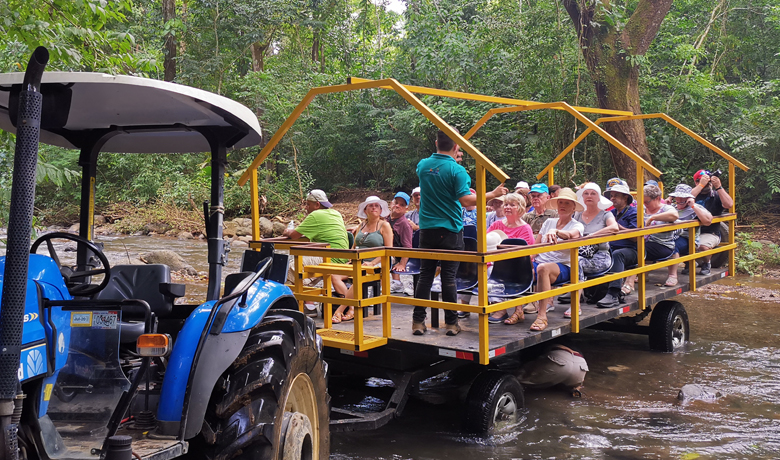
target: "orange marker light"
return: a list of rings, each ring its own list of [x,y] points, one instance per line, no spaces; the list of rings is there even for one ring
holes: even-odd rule
[[[143,334],[137,338],[137,353],[142,356],[155,357],[164,357],[171,351],[171,337],[167,334]]]

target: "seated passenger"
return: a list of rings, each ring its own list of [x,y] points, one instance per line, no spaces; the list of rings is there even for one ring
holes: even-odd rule
[[[548,187],[544,184],[539,183],[532,186],[529,193],[530,200],[534,210],[525,214],[522,218],[529,224],[530,224],[534,234],[538,234],[544,222],[550,218],[559,217],[555,210],[546,208],[546,204],[550,198],[548,191]]]
[[[420,186],[413,189],[411,197],[414,209],[406,213],[406,217],[409,222],[411,227],[413,231],[418,231],[419,229],[420,194],[421,192]]]
[[[499,231],[503,232],[507,238],[520,239],[524,240],[529,245],[535,243],[534,236],[530,225],[522,219],[525,212],[525,201],[521,195],[514,193],[510,193],[504,197],[504,209],[505,219],[497,221],[488,228],[488,232]],[[517,307],[510,318],[506,310],[495,312],[489,318],[489,323],[497,323],[504,322],[511,325],[515,324],[524,320],[524,315],[521,307]]]
[[[559,217],[546,220],[540,232],[536,237],[536,243],[555,243],[580,237],[585,229],[581,223],[573,219],[574,212],[584,212],[584,206],[578,202],[575,193],[569,188],[564,188],[560,190],[559,196],[548,201],[546,206],[549,210],[556,207]],[[550,290],[552,285],[570,280],[570,249],[560,250],[561,251],[544,252],[536,255],[533,262],[536,278],[537,292],[544,292]],[[541,331],[547,328],[547,311],[555,309],[552,305],[552,298],[547,298],[539,301],[538,315],[530,329],[534,331]]]
[[[329,243],[331,248],[348,249],[349,245],[346,229],[342,215],[336,210],[332,206],[323,190],[314,189],[306,196],[306,207],[307,215],[300,225],[294,229],[286,229],[282,235],[294,240],[306,237],[312,242],[323,243]],[[303,266],[316,265],[322,262],[322,257],[303,256]],[[291,258],[287,279],[288,283],[293,283],[295,278],[294,266]],[[347,263],[345,259],[331,259],[337,263]],[[313,280],[304,280],[304,284],[310,285]]]
[[[701,205],[695,202],[695,197],[691,193],[692,188],[686,184],[678,184],[673,193],[669,194],[670,199],[674,199],[674,206],[679,214],[678,222],[694,220],[699,220],[702,226],[709,226],[712,222],[712,214],[705,208]],[[676,249],[679,255],[683,256],[689,254],[689,241],[691,228],[682,231],[675,241]],[[700,241],[700,229],[703,227],[697,227],[693,229],[694,231],[694,238],[696,246],[699,247]],[[672,265],[669,275],[676,276],[678,265]],[[683,273],[687,274],[687,270]]]
[[[557,197],[562,187],[560,185],[554,184],[548,187],[549,198],[553,198]]]
[[[620,230],[637,229],[637,212],[635,207],[631,206],[633,199],[628,184],[619,178],[613,178],[608,181],[604,195],[608,197],[613,205],[612,213]],[[609,242],[612,255],[612,267],[608,273],[619,273],[624,271],[627,266],[635,266],[638,262],[637,257],[636,238],[625,238],[627,239]],[[631,293],[633,285],[627,281],[621,287],[622,279],[609,282],[607,294],[597,302],[597,306],[603,308],[613,308],[619,306],[621,295],[627,295]]]
[[[677,210],[668,204],[663,203],[662,197],[662,193],[659,187],[655,185],[646,185],[644,188],[644,221],[645,227],[677,221],[678,217]],[[645,260],[650,261],[664,260],[672,256],[676,253],[675,244],[675,231],[664,232],[651,234],[646,236],[645,253]],[[664,285],[669,287],[677,285],[677,279],[676,275],[669,275]]]
[[[505,217],[504,212],[504,197],[500,196],[492,199],[488,203],[494,210],[486,213],[486,225],[488,229],[494,222],[501,220]]]
[[[714,218],[719,216],[732,207],[734,203],[733,199],[723,187],[719,175],[712,175],[709,171],[701,170],[694,175],[694,181],[696,185],[691,192],[695,197],[696,202],[708,210]],[[720,223],[713,223],[701,228],[700,240],[698,249],[703,251],[714,248],[719,245],[721,240],[720,227]],[[704,256],[701,266],[701,274],[706,275],[710,274],[711,264],[711,256]]]
[[[393,233],[393,247],[412,248],[412,240],[413,232],[408,220],[405,216],[410,198],[405,192],[398,191],[394,197],[389,215],[386,219],[391,226]],[[404,293],[404,287],[399,274],[393,272],[391,283],[391,293]],[[408,261],[408,257],[394,259],[392,270],[402,272],[406,271],[406,265]]]
[[[393,247],[393,231],[391,225],[386,221],[382,219],[390,214],[387,203],[383,200],[376,196],[369,196],[358,208],[357,217],[367,219],[356,230],[354,249],[381,247]],[[337,275],[332,275],[333,289],[346,298],[354,298],[354,285],[347,289],[344,281],[349,277]],[[348,306],[340,305],[334,313],[332,319],[333,324],[354,319],[354,308],[350,307],[345,315],[344,312]],[[380,265],[382,259],[378,257],[373,259],[363,261],[363,266],[372,267]]]
[[[527,194],[530,190],[530,188],[527,182],[523,181],[519,181],[516,185],[515,189],[515,193],[522,194]]]

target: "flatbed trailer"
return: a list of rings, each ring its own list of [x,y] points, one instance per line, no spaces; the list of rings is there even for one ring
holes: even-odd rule
[[[488,297],[488,264],[503,260],[525,258],[548,251],[570,250],[572,280],[579,280],[578,247],[626,239],[636,239],[638,254],[645,254],[645,237],[649,234],[695,228],[700,223],[693,221],[643,227],[643,191],[636,192],[637,220],[639,228],[607,236],[579,238],[555,244],[537,244],[529,246],[499,246],[497,250],[487,251],[484,200],[477,200],[477,251],[450,251],[383,247],[366,249],[331,249],[325,244],[279,238],[262,239],[258,228],[257,169],[315,96],[352,90],[380,89],[396,91],[476,160],[476,196],[485,196],[487,172],[503,183],[509,176],[489,160],[469,140],[490,118],[498,114],[543,109],[567,111],[586,127],[581,134],[548,165],[536,178],[554,184],[554,167],[590,133],[596,133],[636,162],[636,184],[644,183],[645,171],[660,178],[661,172],[606,132],[600,125],[610,122],[654,118],[665,120],[729,162],[728,191],[735,197],[735,168],[747,170],[746,166],[666,114],[644,114],[569,106],[565,102],[541,103],[404,85],[391,78],[377,81],[351,78],[346,85],[312,88],[238,181],[241,186],[249,181],[254,225],[250,249],[265,253],[273,249],[288,252],[294,259],[295,280],[293,290],[302,312],[305,300],[323,303],[323,318],[318,320],[319,331],[332,372],[393,380],[394,391],[383,410],[369,413],[334,407],[331,411],[331,431],[375,429],[400,416],[411,391],[422,380],[450,371],[461,371],[470,387],[463,409],[471,431],[485,433],[515,420],[523,403],[522,386],[504,368],[528,348],[588,328],[649,335],[650,349],[668,352],[680,349],[689,338],[688,313],[672,298],[735,273],[735,207],[712,220],[727,225],[727,235],[718,247],[700,252],[691,238],[686,256],[652,263],[640,258],[638,265],[625,271],[557,286],[545,292],[532,292],[492,304]],[[466,305],[390,294],[390,271],[363,267],[362,260],[382,257],[381,267],[389,267],[392,257],[451,260],[474,265],[477,275],[476,304]],[[581,303],[578,295],[571,295],[571,319],[555,311],[548,314],[548,328],[539,332],[529,330],[530,320],[513,327],[502,325],[489,327],[488,317],[491,313],[596,286],[631,276],[637,276],[636,292],[626,297],[618,307],[605,309]],[[503,106],[489,110],[465,135],[460,134],[417,98],[418,94],[492,103]],[[727,258],[726,267],[714,267],[708,276],[679,275],[677,287],[663,287],[668,266],[685,262],[691,273],[696,273],[696,259],[723,253]],[[472,313],[469,319],[459,321],[463,332],[453,337],[438,329],[440,308]],[[431,329],[421,337],[411,334],[411,306],[429,307]],[[331,279],[335,274],[351,277],[355,299],[333,298]],[[355,307],[355,321],[332,325],[333,304]],[[364,299],[363,286],[372,282],[378,295]],[[304,286],[304,278],[322,277],[322,287]],[[303,256],[322,257],[322,264],[303,266]],[[351,265],[329,264],[331,257],[351,260]],[[602,116],[592,121],[586,114]],[[649,325],[638,324],[649,316]]]

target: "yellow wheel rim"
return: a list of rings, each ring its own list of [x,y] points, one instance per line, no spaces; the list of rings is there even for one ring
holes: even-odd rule
[[[320,441],[319,436],[319,432],[320,426],[317,405],[317,399],[311,379],[306,373],[300,373],[293,379],[284,408],[284,412],[298,412],[307,416],[310,422],[312,428],[313,442],[313,460],[318,460],[319,448]]]

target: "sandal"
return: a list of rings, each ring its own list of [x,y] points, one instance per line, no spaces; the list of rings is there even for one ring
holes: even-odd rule
[[[342,322],[343,318],[342,313],[337,311],[337,312],[334,313],[332,317],[332,323],[334,324],[338,324]]]
[[[570,319],[571,317],[571,308],[569,308],[564,314],[564,318]],[[583,310],[579,309],[579,317],[583,316],[582,315],[582,311]]]
[[[537,318],[531,326],[530,329],[532,331],[541,331],[545,330],[548,324],[548,322],[546,318]]]
[[[504,321],[504,324],[509,325],[514,325],[520,322],[524,322],[524,313],[522,309],[522,308],[517,307],[515,311],[509,318]]]
[[[634,289],[633,286],[626,284],[625,283],[622,287],[620,292],[625,296],[627,296],[631,294]]]
[[[501,323],[505,321],[509,318],[508,314],[504,313],[503,315],[499,317],[489,316],[488,321],[491,324],[496,324]]]
[[[341,320],[344,321],[349,321],[354,319],[354,310],[351,310],[342,316]]]
[[[669,276],[664,284],[665,287],[673,287],[677,285],[678,283],[678,278],[675,276]]]

